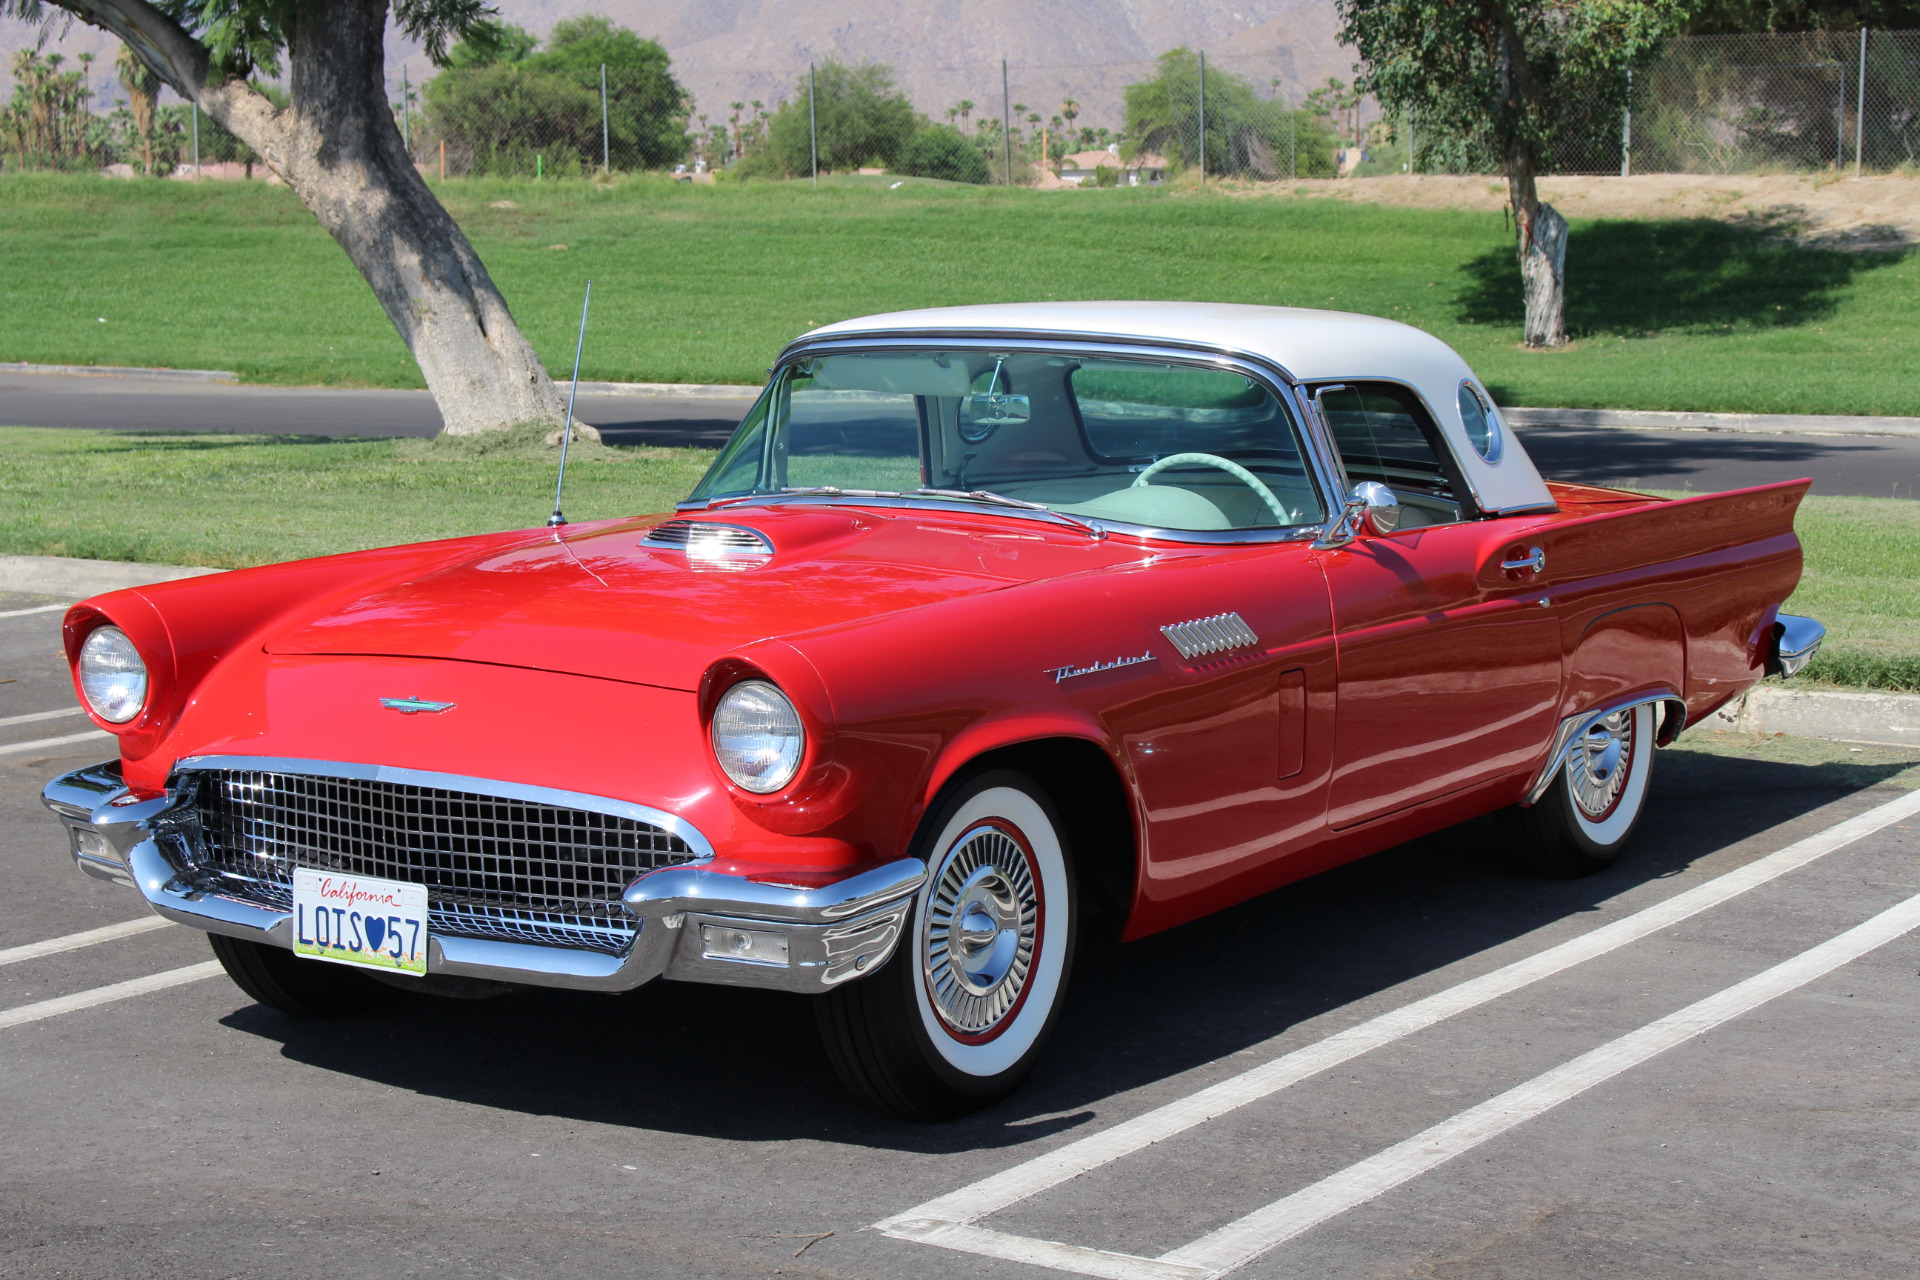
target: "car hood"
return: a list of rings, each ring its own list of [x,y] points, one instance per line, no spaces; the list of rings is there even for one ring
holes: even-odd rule
[[[265,640],[269,653],[443,658],[570,673],[691,691],[713,660],[748,644],[1005,587],[1140,559],[1143,551],[1021,518],[925,510],[877,510],[794,505],[697,513],[684,519],[750,531],[772,548],[771,554],[713,555],[648,541],[659,516],[530,534],[529,539],[381,588],[350,603],[291,620]]]

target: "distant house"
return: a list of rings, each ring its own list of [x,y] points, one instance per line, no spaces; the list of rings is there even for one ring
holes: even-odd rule
[[[1103,150],[1093,150],[1068,155],[1062,159],[1059,177],[1062,182],[1071,185],[1093,185],[1096,168],[1104,166],[1116,170],[1119,184],[1127,186],[1158,185],[1164,183],[1169,163],[1164,157],[1144,152],[1124,161],[1120,158],[1118,145],[1114,144]]]

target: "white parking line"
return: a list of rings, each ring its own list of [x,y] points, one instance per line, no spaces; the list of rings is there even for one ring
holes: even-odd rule
[[[72,606],[68,604],[54,604],[22,609],[0,612],[0,619],[24,616],[66,610]]]
[[[0,754],[11,754],[46,748],[66,745],[99,738],[108,738],[113,736],[104,730],[94,729],[80,733],[19,743],[0,745]]]
[[[0,1030],[64,1014],[213,977],[224,971],[216,960],[202,963],[105,986],[71,995],[0,1011]]]
[[[171,922],[156,916],[149,916],[42,941],[0,950],[0,966],[31,960],[168,927]]]
[[[23,714],[0,718],[0,727],[28,723],[85,714],[79,706],[54,710]]]
[[[1161,1257],[1156,1261],[1192,1267],[1214,1277],[1235,1270],[1279,1245],[1426,1172],[1621,1073],[1849,963],[1920,926],[1920,895],[1916,895],[1850,930],[1742,982],[1621,1037]]]
[[[1919,812],[1920,792],[1913,792],[1846,820],[1754,862],[1559,945],[1378,1016],[1209,1087],[884,1220],[874,1228],[891,1235],[1001,1256],[1010,1255],[959,1243],[973,1236],[949,1229],[968,1225],[1036,1194],[1264,1098],[1319,1073],[1683,921]]]

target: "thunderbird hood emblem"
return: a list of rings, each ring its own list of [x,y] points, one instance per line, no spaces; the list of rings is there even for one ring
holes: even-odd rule
[[[454,708],[456,703],[426,700],[415,697],[396,697],[394,698],[381,698],[380,703],[383,708],[397,711],[405,715],[412,715],[422,713],[440,713]]]

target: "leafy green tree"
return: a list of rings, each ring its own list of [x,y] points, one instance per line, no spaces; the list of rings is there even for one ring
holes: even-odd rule
[[[1333,172],[1331,133],[1313,112],[1294,112],[1279,102],[1258,98],[1251,83],[1239,77],[1209,68],[1205,83],[1206,168],[1209,173],[1248,173],[1271,180],[1285,171],[1291,115],[1296,171],[1300,176],[1326,176]],[[1200,79],[1198,55],[1181,47],[1160,56],[1155,76],[1125,87],[1126,135],[1134,141],[1132,153],[1146,151],[1163,155],[1176,166],[1185,167],[1199,164]]]
[[[978,147],[951,125],[927,127],[914,135],[902,152],[897,168],[900,173],[974,184],[987,184],[991,177],[985,158]]]
[[[212,0],[0,0],[0,15],[34,22],[54,20],[58,10],[118,36],[153,74],[261,156],[311,210],[367,281],[422,371],[450,433],[466,434],[528,421],[559,425],[560,398],[475,250],[417,172],[403,145],[385,88],[384,42],[389,20],[442,63],[451,42],[468,39],[490,13],[484,0]],[[289,100],[279,105],[248,80],[256,72],[277,75],[285,59]]]
[[[1686,27],[1687,34],[1725,34],[1749,32],[1857,30],[1863,26],[1882,30],[1920,30],[1920,0],[1703,0],[1690,6]]]
[[[1343,23],[1340,39],[1355,46],[1366,66],[1363,84],[1394,114],[1411,108],[1421,123],[1422,139],[1437,135],[1487,139],[1506,175],[1525,298],[1525,343],[1532,348],[1565,344],[1564,279],[1567,224],[1559,213],[1539,199],[1535,180],[1565,119],[1595,102],[1617,101],[1624,92],[1627,70],[1650,60],[1662,39],[1682,27],[1688,10],[1683,0],[1336,0]]]
[[[890,66],[876,63],[849,65],[830,59],[817,65],[813,75],[815,118],[819,150],[819,166],[822,171],[847,170],[869,165],[893,167],[923,123],[906,96],[896,85]],[[801,76],[792,95],[773,113],[768,123],[768,145],[764,153],[767,170],[793,177],[811,172],[807,76]]]
[[[660,45],[594,15],[558,22],[542,50],[524,30],[498,23],[453,49],[448,68],[426,85],[428,122],[474,173],[533,173],[537,153],[552,167],[566,162],[581,169],[599,168],[602,158],[601,68],[606,67],[606,160],[611,167],[630,169],[659,167],[681,159],[688,147],[686,94],[670,72],[668,55]]]

